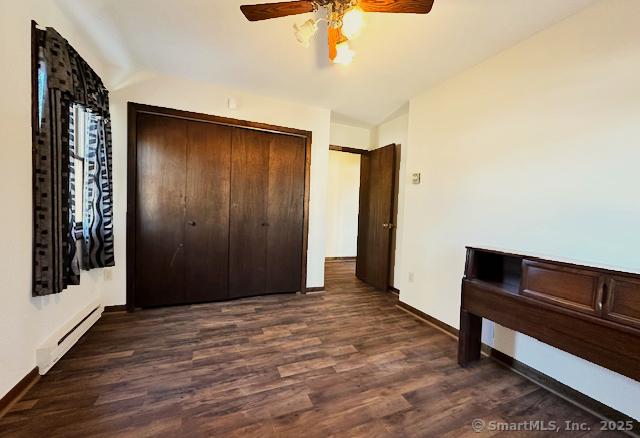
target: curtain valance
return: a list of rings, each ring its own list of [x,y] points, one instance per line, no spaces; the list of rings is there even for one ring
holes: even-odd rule
[[[47,28],[44,32],[43,56],[47,61],[48,88],[55,88],[70,96],[71,102],[82,105],[86,109],[101,116],[109,115],[108,91],[100,78],[88,64],[66,40],[52,28]]]

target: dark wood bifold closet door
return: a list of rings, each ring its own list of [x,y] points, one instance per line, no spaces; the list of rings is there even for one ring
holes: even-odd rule
[[[304,200],[305,162],[305,141],[300,137],[272,134],[269,159],[269,181],[267,221],[268,225],[267,240],[267,280],[266,293],[287,292],[293,292],[301,290]]]
[[[197,302],[221,300],[228,298],[228,262],[231,144],[232,127],[202,122],[188,122],[188,143],[186,168],[185,247],[185,298],[187,302]]]
[[[234,298],[261,294],[265,292],[266,283],[267,211],[269,148],[271,138],[269,133],[234,128],[232,139],[232,157],[231,186],[232,199],[230,208],[229,285],[230,296]]]
[[[137,131],[138,156],[136,258],[136,305],[143,307],[221,300],[228,298],[228,248],[230,185],[231,128],[225,126],[146,114],[139,116]]]
[[[365,282],[381,290],[387,290],[389,286],[390,254],[391,248],[391,235],[394,225],[392,221],[393,211],[395,155],[395,145],[390,145],[385,147],[371,151],[362,156],[361,165],[360,200],[358,226],[356,276]]]
[[[231,297],[251,296],[267,293],[292,292],[301,290],[305,171],[305,144],[302,138],[265,132],[242,129],[234,129],[232,144],[231,199],[230,222],[229,288]]]
[[[184,249],[185,193],[186,176],[185,167],[187,148],[187,122],[180,119],[142,114],[137,118],[137,164],[136,261],[135,281],[136,285],[136,305],[144,307],[184,303],[185,299],[184,292],[184,277],[185,255]]]
[[[130,307],[148,307],[216,301],[272,293],[296,292],[303,289],[306,203],[308,171],[308,137],[212,122],[184,113],[164,113],[160,110],[138,113],[135,119],[135,136],[130,131],[130,140],[135,139],[135,153],[131,156],[131,163],[135,163],[135,173],[132,178],[135,189],[133,211],[133,242],[127,250],[136,267],[127,279],[133,290]]]

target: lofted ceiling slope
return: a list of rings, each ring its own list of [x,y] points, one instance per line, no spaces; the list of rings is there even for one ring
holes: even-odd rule
[[[239,10],[240,4],[265,2],[243,0],[56,0],[66,12],[87,34],[110,63],[131,74],[137,71],[150,71],[220,84],[270,96],[328,108],[343,117],[373,126],[381,122],[416,94],[505,49],[590,5],[595,0],[436,0],[430,15],[366,13],[366,25],[360,37],[352,42],[358,54],[350,66],[330,65],[327,60],[326,27],[322,27],[311,46],[305,49],[295,41],[292,25],[310,18],[310,14],[250,23]]]

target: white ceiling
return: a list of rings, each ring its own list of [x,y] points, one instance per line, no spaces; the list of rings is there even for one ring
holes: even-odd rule
[[[292,25],[310,18],[311,14],[249,23],[239,11],[239,5],[266,1],[235,0],[57,0],[70,17],[82,26],[109,62],[128,71],[148,70],[236,87],[258,93],[331,109],[344,120],[356,120],[371,125],[378,124],[419,92],[483,60],[591,4],[593,0],[437,0],[429,15],[393,14],[366,14],[366,26],[359,38],[352,43],[358,55],[348,67],[330,65],[327,60],[326,27],[322,27],[311,47],[306,49],[297,44],[292,32]]]

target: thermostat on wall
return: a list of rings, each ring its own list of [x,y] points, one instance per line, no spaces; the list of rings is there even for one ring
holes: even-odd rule
[[[412,183],[418,185],[416,184],[420,184],[421,180],[421,174],[419,173],[413,173],[412,176]]]

